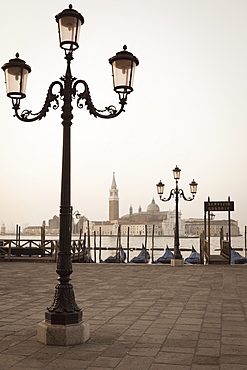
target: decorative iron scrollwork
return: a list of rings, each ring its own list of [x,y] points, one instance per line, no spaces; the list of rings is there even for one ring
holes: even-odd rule
[[[50,86],[48,90],[45,102],[41,110],[37,113],[33,113],[32,110],[23,110],[19,115],[18,111],[20,108],[20,99],[17,101],[13,102],[13,108],[15,111],[15,116],[22,121],[27,122],[32,122],[37,120],[41,120],[44,116],[45,117],[51,107],[55,110],[59,107],[59,96],[58,94],[54,94],[52,91],[55,85],[59,85],[60,89],[60,95],[61,93],[61,89],[63,88],[62,84],[58,81],[54,81]]]
[[[112,118],[118,116],[123,110],[124,112],[124,106],[126,103],[126,99],[120,101],[121,107],[118,111],[116,107],[112,105],[111,105],[107,107],[103,110],[96,109],[92,101],[89,88],[87,84],[84,80],[77,80],[74,85],[73,87],[76,92],[75,91],[75,95],[77,91],[77,85],[82,84],[84,87],[84,91],[81,93],[77,93],[77,107],[81,109],[82,109],[85,105],[90,114],[94,116],[94,117],[107,118]],[[109,114],[101,114],[105,112]],[[83,105],[83,100],[85,100],[85,101]]]
[[[54,312],[58,313],[80,311],[80,309],[76,303],[72,285],[70,284],[63,285],[59,284],[55,287],[55,295],[53,303],[51,306],[47,308],[49,312]]]

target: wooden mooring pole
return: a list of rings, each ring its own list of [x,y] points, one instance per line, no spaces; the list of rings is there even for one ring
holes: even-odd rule
[[[96,231],[94,231],[94,260],[96,264]]]
[[[247,226],[245,226],[245,248],[244,246],[245,250],[245,257],[247,257],[247,254],[246,256],[247,252],[246,250],[247,248]]]
[[[128,226],[127,233],[127,263],[129,263],[129,231],[130,231]]]
[[[87,244],[88,248],[88,254],[87,252],[88,256],[88,263],[91,263],[91,255],[90,240],[90,229],[89,220],[87,220],[87,232],[88,246]]]
[[[16,246],[19,247],[20,247],[20,236],[21,228],[17,223],[16,228]]]
[[[101,261],[101,226],[99,230],[100,233],[99,238],[100,236],[99,243],[99,264]]]
[[[152,232],[152,263],[154,263],[154,237],[155,225],[153,225]]]
[[[147,249],[147,233],[148,233],[147,229],[147,225],[145,225],[145,242],[144,246],[145,248],[145,252]]]

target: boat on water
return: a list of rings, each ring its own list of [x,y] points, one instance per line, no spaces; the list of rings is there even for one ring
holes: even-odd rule
[[[119,251],[117,252],[115,256],[110,256],[103,261],[100,262],[102,263],[124,263],[126,258],[126,254],[122,247],[121,247]]]
[[[168,246],[167,246],[164,254],[152,263],[157,264],[170,264],[171,260],[172,259],[174,258],[174,254],[172,252],[169,248]]]
[[[81,260],[81,262],[86,263],[96,263],[91,257],[91,255],[90,257],[87,253],[85,256],[84,254]]]
[[[80,262],[85,263],[94,263],[97,262],[93,260],[91,256],[91,252],[90,249],[84,246],[83,245],[81,254],[80,258]],[[74,261],[73,254],[72,257],[73,263]],[[73,251],[76,252],[76,250]]]
[[[200,254],[196,251],[194,247],[192,245],[192,250],[190,256],[185,259],[184,263],[187,264],[200,264]]]
[[[246,264],[247,262],[247,258],[240,255],[240,253],[239,253],[233,249],[231,249],[231,264]]]
[[[145,248],[143,244],[142,243],[142,249],[141,251],[138,255],[131,259],[130,263],[148,263],[150,259],[150,255],[146,248]]]

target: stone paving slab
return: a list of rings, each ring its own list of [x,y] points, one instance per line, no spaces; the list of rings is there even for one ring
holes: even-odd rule
[[[77,304],[84,310],[84,319],[90,324],[91,338],[86,344],[71,346],[45,346],[36,340],[37,324],[43,320],[46,307],[52,304],[56,283],[57,285],[56,265],[51,263],[45,264],[21,262],[0,263],[0,369],[27,370],[84,369],[93,370],[247,370],[247,266],[219,266],[215,265],[174,267],[161,265],[73,264],[72,285],[73,283]]]

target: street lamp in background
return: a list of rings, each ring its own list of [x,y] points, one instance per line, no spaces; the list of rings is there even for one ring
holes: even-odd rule
[[[74,214],[71,216],[73,216],[77,219],[79,220],[81,216],[80,212],[78,210],[72,213]]]
[[[197,191],[197,184],[194,179],[189,185],[190,185],[190,190],[192,194],[192,197],[190,197],[186,198],[183,190],[178,188],[178,181],[180,178],[180,174],[181,170],[176,166],[173,171],[174,178],[176,183],[176,187],[170,191],[169,197],[168,198],[162,197],[164,192],[164,186],[165,186],[161,181],[156,185],[158,194],[159,195],[161,200],[165,202],[169,201],[171,198],[175,198],[175,222],[174,245],[174,260],[172,260],[172,264],[175,265],[182,265],[183,261],[181,253],[179,247],[180,243],[179,242],[179,228],[178,207],[179,197],[182,198],[187,201],[192,201],[194,198]]]
[[[89,326],[82,319],[82,310],[76,305],[73,287],[69,282],[72,271],[71,252],[71,239],[72,217],[70,173],[71,169],[70,138],[70,128],[72,124],[72,101],[76,99],[77,107],[81,109],[84,105],[92,116],[103,118],[115,118],[123,111],[127,101],[127,97],[133,90],[133,83],[135,68],[139,63],[138,59],[128,51],[126,46],[113,57],[109,59],[112,69],[114,89],[119,97],[120,108],[118,109],[111,105],[102,110],[96,109],[92,101],[87,83],[83,80],[74,78],[71,73],[71,63],[73,59],[73,52],[79,48],[79,41],[80,29],[84,22],[84,17],[70,6],[55,17],[58,27],[60,47],[64,50],[67,66],[65,75],[57,81],[52,82],[48,89],[47,97],[42,108],[38,113],[34,113],[30,110],[24,110],[20,113],[20,102],[26,95],[27,78],[32,69],[16,53],[16,58],[12,59],[2,67],[5,73],[7,96],[11,98],[15,115],[20,121],[29,122],[39,120],[45,117],[50,108],[57,109],[59,105],[59,97],[62,101],[63,148],[62,153],[62,170],[60,216],[59,249],[57,264],[57,271],[59,283],[56,287],[54,301],[45,314],[45,321],[38,325],[38,340],[45,344],[64,345],[83,343],[89,338]]]
[[[81,217],[81,215],[79,211],[77,210],[73,212],[72,217],[72,234],[75,234],[76,233],[75,229],[76,231],[77,224],[79,221]]]

